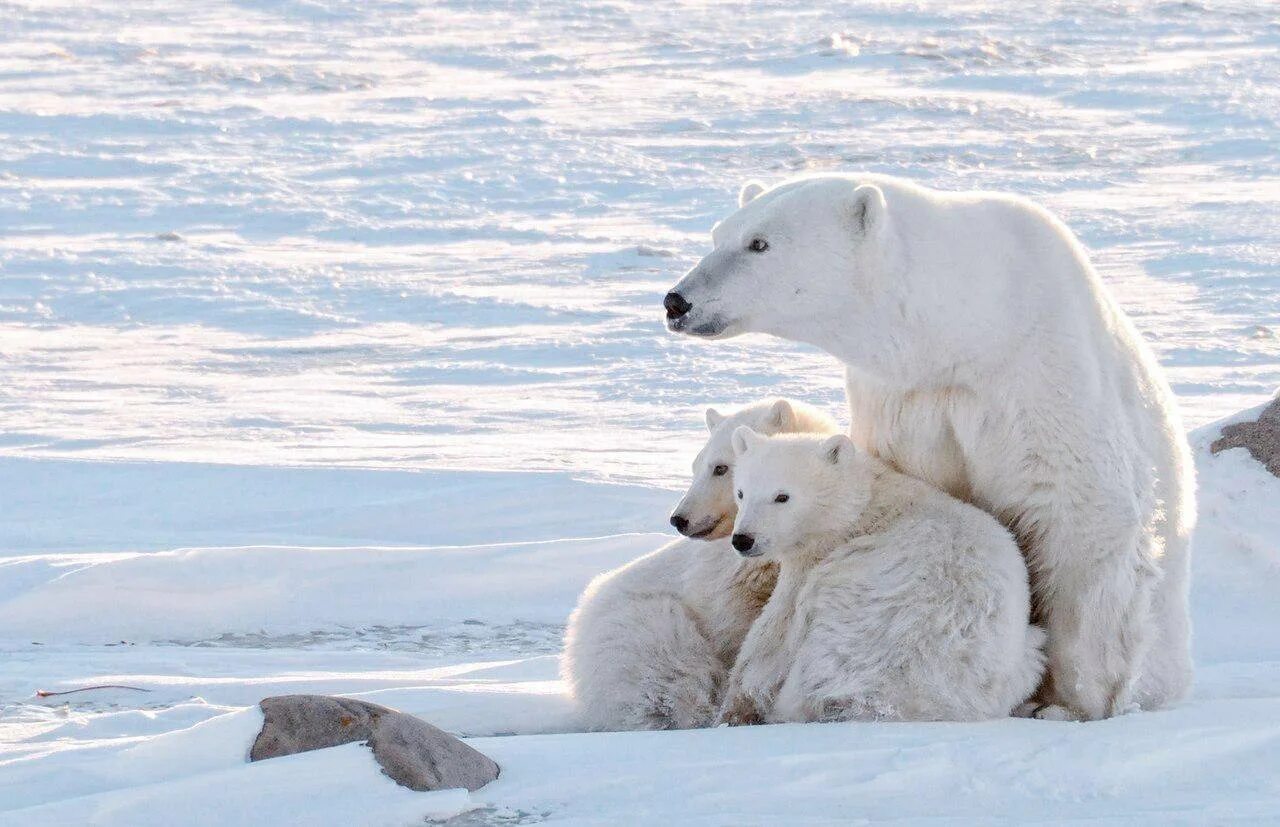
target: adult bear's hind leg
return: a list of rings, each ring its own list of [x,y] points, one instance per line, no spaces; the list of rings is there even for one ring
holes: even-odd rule
[[[1136,523],[1126,529],[1107,531],[1080,514],[1074,515],[1081,524],[1073,527],[1056,526],[1044,532],[1036,549],[1033,579],[1040,601],[1049,638],[1047,650],[1051,678],[1048,705],[1036,713],[1037,718],[1099,720],[1136,709],[1135,687],[1153,634],[1151,612],[1152,593],[1159,575],[1142,540],[1146,535]]]

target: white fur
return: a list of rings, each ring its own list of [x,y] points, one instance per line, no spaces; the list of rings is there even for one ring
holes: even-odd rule
[[[569,621],[561,669],[586,727],[599,730],[662,729],[704,726],[712,723],[729,669],[748,630],[772,591],[778,567],[773,562],[741,559],[724,539],[731,529],[736,511],[732,494],[732,433],[743,424],[768,433],[795,432],[835,433],[837,426],[828,416],[811,407],[786,399],[753,404],[731,414],[707,410],[708,441],[693,464],[693,480],[676,511],[688,514],[689,530],[701,530],[704,541],[683,538],[611,572],[600,575],[587,587]],[[727,463],[730,472],[716,477],[714,468]]]
[[[896,468],[975,504],[1015,530],[1031,568],[1036,615],[1048,630],[1049,674],[1040,699],[1061,706],[1057,713],[1090,720],[1183,698],[1192,679],[1187,602],[1190,534],[1195,520],[1193,467],[1174,399],[1153,357],[1100,281],[1081,245],[1060,221],[1028,200],[991,193],[941,193],[884,175],[798,178],[755,196],[712,231],[715,248],[674,288],[693,308],[668,326],[696,335],[720,338],[754,330],[817,345],[845,362],[854,442]],[[756,238],[768,242],[764,253],[748,249]]]
[[[775,590],[743,644],[726,693],[720,720],[731,723],[831,720],[982,720],[1007,716],[1035,691],[1044,671],[1043,631],[1030,623],[1030,595],[1026,568],[1012,535],[989,515],[858,451],[846,435],[761,437],[741,427],[734,441],[738,454],[737,487],[742,494],[735,526],[735,543],[750,537],[755,543],[748,553],[779,561],[781,568]]]
[[[750,405],[731,415],[724,414],[713,408],[707,408],[705,418],[709,433],[708,440],[693,462],[689,488],[674,510],[672,515],[688,521],[683,533],[687,536],[710,540],[722,538],[730,534],[736,509],[734,502],[731,470],[734,460],[730,437],[737,426],[745,425],[762,434],[793,433],[835,433],[839,427],[828,414],[808,405],[791,400],[778,399]]]

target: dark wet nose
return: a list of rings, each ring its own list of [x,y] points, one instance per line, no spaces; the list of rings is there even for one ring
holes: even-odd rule
[[[731,541],[733,548],[740,552],[746,552],[752,549],[755,541],[753,536],[745,534],[734,534]]]
[[[667,319],[676,319],[685,315],[690,309],[693,306],[678,293],[673,291],[666,294],[663,303],[666,313]]]
[[[684,534],[690,522],[685,517],[678,515],[672,515],[670,519],[670,523],[679,533]]]

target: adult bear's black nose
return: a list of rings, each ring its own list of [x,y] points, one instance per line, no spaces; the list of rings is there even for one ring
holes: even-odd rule
[[[753,535],[741,534],[733,534],[731,542],[733,547],[742,554],[752,549],[755,541]]]
[[[684,534],[689,524],[688,519],[678,514],[671,516],[670,523],[679,533]]]
[[[673,291],[666,294],[663,303],[666,313],[667,319],[676,319],[682,317],[689,311],[692,306],[683,296]]]

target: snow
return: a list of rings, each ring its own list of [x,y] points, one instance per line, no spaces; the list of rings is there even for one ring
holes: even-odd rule
[[[675,733],[580,734],[556,667],[563,620],[589,577],[665,542],[663,534],[621,534],[597,539],[420,547],[214,547],[156,552],[18,554],[4,561],[0,602],[0,699],[0,824],[164,824],[195,807],[192,823],[253,823],[260,818],[288,824],[406,824],[463,813],[473,823],[815,823],[931,819],[1144,821],[1158,824],[1272,820],[1280,808],[1280,603],[1280,485],[1241,449],[1214,456],[1206,451],[1217,425],[1193,433],[1202,487],[1193,594],[1198,680],[1193,698],[1176,709],[1085,725],[1011,719],[987,724],[794,725]],[[348,693],[411,712],[463,736],[503,765],[501,779],[476,793],[413,798],[379,774],[371,756],[359,746],[251,765],[243,760],[262,717],[253,705],[263,696],[296,692]],[[65,691],[101,683],[130,687],[35,699],[33,690]]]
[[[204,638],[224,631],[255,630],[270,633],[306,631],[322,620],[326,626],[450,623],[482,618],[488,623],[560,623],[589,578],[655,548],[667,539],[657,535],[623,535],[600,541],[571,540],[491,546],[410,548],[303,548],[257,547],[188,549],[169,552],[99,556],[43,555],[14,559],[5,567],[10,580],[23,586],[0,610],[0,626],[5,637],[43,641],[52,629],[77,629],[103,640],[146,639],[162,627],[164,635],[179,639]],[[120,608],[118,589],[128,584],[129,606]]]
[[[1053,3],[1034,13],[992,2],[634,3],[280,2],[91,4],[18,0],[0,10],[0,622],[0,824],[404,824],[455,817],[453,823],[848,823],[858,821],[1276,822],[1280,807],[1280,486],[1241,450],[1209,456],[1216,420],[1265,401],[1280,381],[1280,19],[1258,3]],[[701,406],[784,393],[844,411],[840,371],[823,353],[757,336],[709,345],[662,332],[660,295],[698,255],[742,181],[838,167],[893,172],[946,188],[985,187],[1028,193],[1062,215],[1090,246],[1103,276],[1165,365],[1192,433],[1201,480],[1193,582],[1197,687],[1180,708],[1085,725],[1013,720],[977,725],[809,725],[672,733],[579,734],[555,666],[564,619],[589,577],[668,541],[664,519],[702,437]],[[263,696],[291,692],[349,693],[409,711],[464,736],[503,765],[501,779],[476,793],[413,794],[391,783],[360,745],[249,765],[244,760]],[[36,697],[105,683],[132,687]]]

